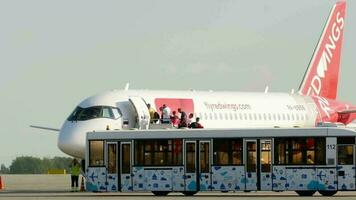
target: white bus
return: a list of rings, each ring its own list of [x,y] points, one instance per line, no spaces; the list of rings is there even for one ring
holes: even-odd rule
[[[338,191],[355,191],[355,143],[356,131],[352,129],[327,127],[304,129],[300,128],[290,129],[242,129],[220,130],[197,129],[193,130],[140,130],[93,132],[87,132],[85,168],[87,191],[115,192],[151,192],[157,195],[166,195],[171,192],[181,192],[186,195],[193,195],[198,192],[209,191],[294,191],[301,196],[312,196],[316,191],[325,196],[332,196]]]

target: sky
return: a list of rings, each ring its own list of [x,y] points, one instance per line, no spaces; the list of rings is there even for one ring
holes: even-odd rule
[[[206,0],[184,1],[151,0],[147,1],[135,0],[92,1],[86,0],[63,0],[59,1],[37,0],[26,1],[12,0],[0,0],[0,123],[0,163],[9,166],[16,156],[37,156],[41,157],[66,156],[57,147],[57,133],[43,130],[33,129],[28,125],[38,125],[56,128],[60,128],[66,118],[79,103],[87,97],[107,90],[123,88],[128,81],[131,89],[147,89],[255,91],[262,91],[268,84],[270,92],[287,92],[298,88],[331,8],[335,1],[331,0],[271,0],[267,1],[255,0]],[[356,104],[356,95],[351,88],[355,87],[356,61],[354,54],[356,50],[356,1],[348,1],[345,33],[339,86],[338,99]]]

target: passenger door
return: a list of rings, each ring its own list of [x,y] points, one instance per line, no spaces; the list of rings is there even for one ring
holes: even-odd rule
[[[106,145],[107,156],[106,163],[107,161],[106,167],[107,165],[107,191],[114,192],[119,191],[120,189],[120,180],[118,170],[118,159],[119,161],[118,154],[119,156],[118,149],[118,143],[116,142],[108,142]]]
[[[202,191],[211,190],[211,158],[210,151],[211,153],[210,145],[210,141],[204,140],[200,141],[190,140],[186,140],[184,143],[184,147],[185,151],[184,155],[185,167],[185,191]]]
[[[132,96],[129,99],[130,103],[131,103],[135,110],[137,115],[136,122],[136,128],[141,129],[147,129],[149,128],[150,116],[148,108],[145,101],[140,97]]]
[[[120,160],[119,164],[120,168],[119,172],[120,182],[120,187],[122,192],[128,192],[133,190],[132,183],[132,175],[131,177],[132,171],[131,173],[132,167],[132,157],[131,150],[132,152],[131,146],[131,142],[121,142],[120,145],[120,152],[121,152],[119,161]]]
[[[259,164],[259,183],[261,184],[257,185],[257,186],[259,190],[270,191],[272,190],[272,174],[271,169],[272,171],[271,161],[272,157],[271,152],[271,141],[272,140],[269,139],[265,140],[260,140],[258,160],[259,160],[258,166]]]
[[[258,180],[257,173],[258,175],[257,159],[258,161],[257,154],[257,140],[245,140],[245,166],[245,186],[246,190],[251,191],[256,191],[257,189],[257,184]]]
[[[338,190],[355,190],[355,138],[353,137],[339,137],[337,140],[337,174]]]

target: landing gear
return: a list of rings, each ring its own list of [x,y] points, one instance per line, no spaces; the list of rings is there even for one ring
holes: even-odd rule
[[[336,194],[338,192],[336,191],[328,191],[322,190],[324,191],[317,191],[323,196],[332,196]]]
[[[193,196],[198,192],[196,191],[184,191],[186,192],[181,192],[186,196]]]
[[[152,193],[156,196],[167,196],[169,192],[165,191],[152,191]]]
[[[313,196],[313,194],[317,191],[294,191],[300,196]]]

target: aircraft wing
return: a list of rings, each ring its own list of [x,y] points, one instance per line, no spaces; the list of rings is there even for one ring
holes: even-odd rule
[[[54,131],[58,132],[61,130],[59,129],[47,127],[38,126],[30,125],[31,128],[35,128],[40,129]]]

